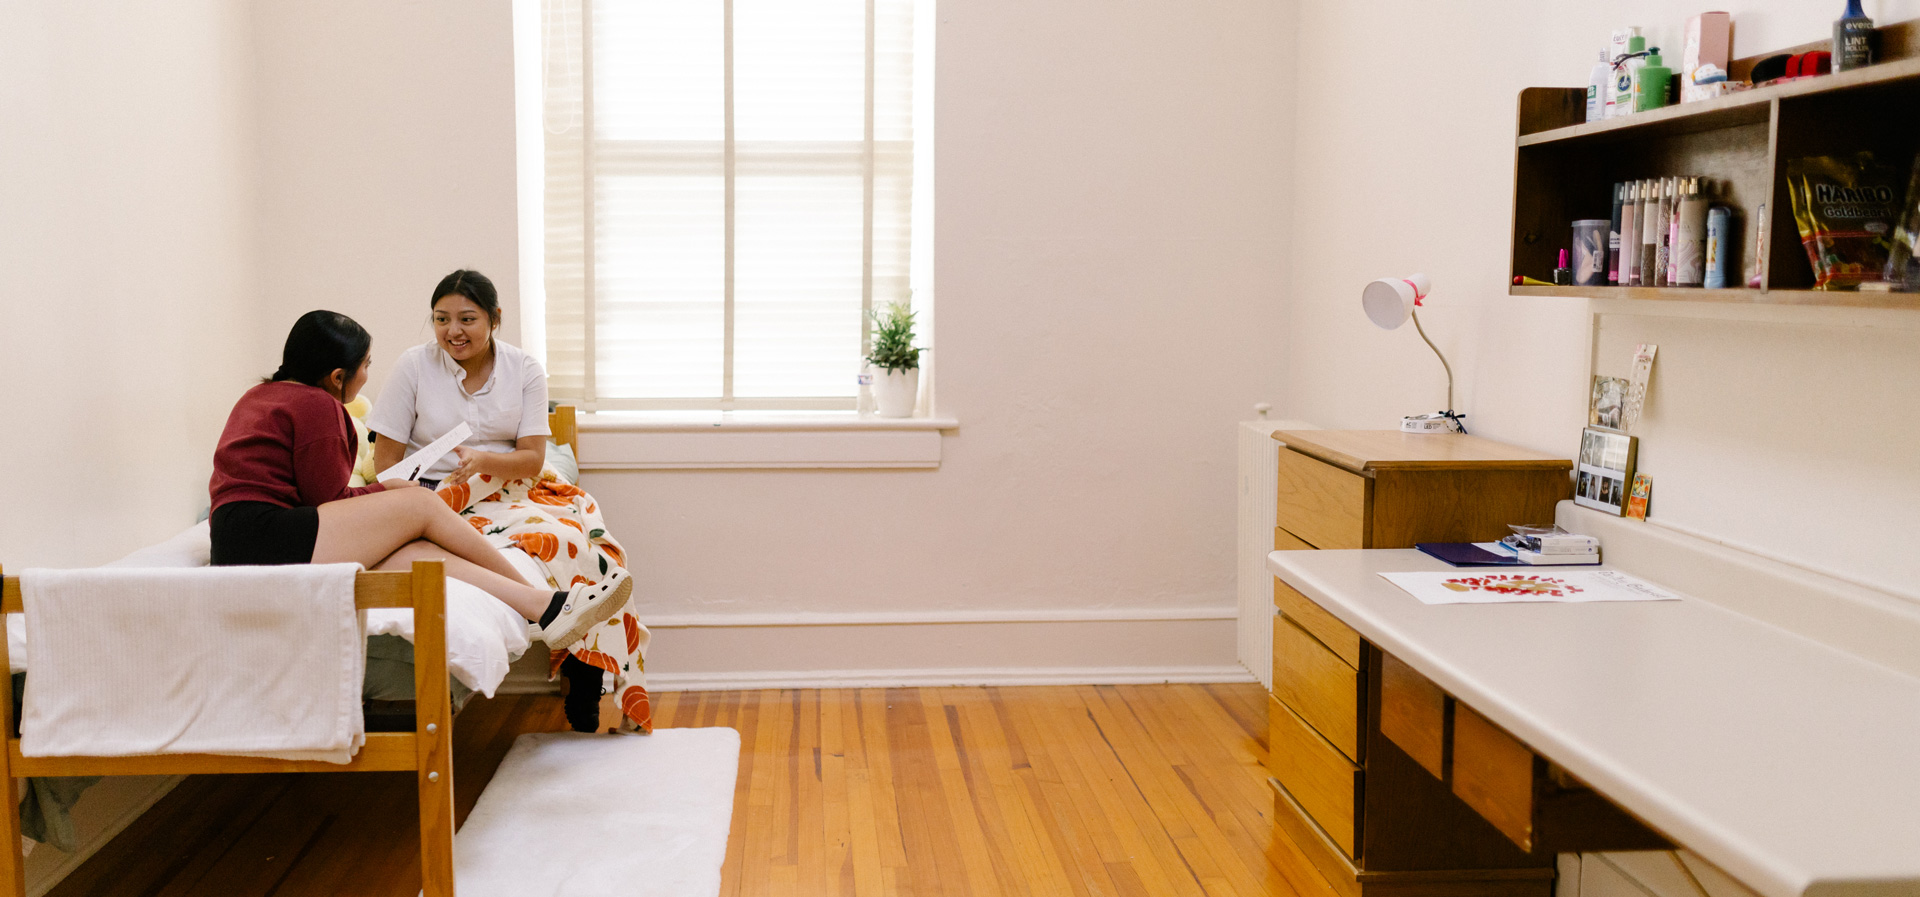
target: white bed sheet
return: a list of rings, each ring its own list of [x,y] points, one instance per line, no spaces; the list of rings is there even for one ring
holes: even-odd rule
[[[451,675],[469,688],[491,697],[505,677],[510,663],[529,648],[528,623],[519,614],[479,588],[449,577],[446,590],[448,662]],[[209,525],[204,521],[163,542],[134,552],[105,566],[120,567],[188,567],[208,565],[210,556]],[[367,611],[367,635],[392,634],[413,642],[413,610],[388,608]],[[11,671],[25,671],[26,645],[24,618],[20,615],[7,615],[7,634]],[[545,580],[532,559],[517,549],[502,549],[502,554],[531,581]]]

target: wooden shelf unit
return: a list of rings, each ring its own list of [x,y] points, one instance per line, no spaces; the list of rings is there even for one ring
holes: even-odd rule
[[[1512,286],[1509,295],[1527,295],[1920,309],[1920,294],[1812,290],[1813,273],[1800,242],[1785,178],[1787,162],[1801,157],[1869,150],[1904,176],[1920,147],[1920,117],[1909,113],[1920,106],[1920,26],[1920,20],[1879,29],[1884,61],[1865,69],[1762,87],[1732,95],[1596,122],[1585,122],[1584,88],[1527,88],[1519,96],[1510,280],[1519,274],[1543,279],[1556,266],[1558,250],[1570,246],[1572,220],[1611,217],[1611,188],[1619,181],[1696,174],[1714,179],[1720,192],[1715,199],[1736,209],[1735,288]],[[1753,268],[1755,218],[1764,202],[1766,241],[1759,249],[1760,288],[1744,287]],[[1731,66],[1736,76],[1743,76],[1762,55],[1740,59]],[[1798,52],[1825,47],[1820,41],[1780,52]]]

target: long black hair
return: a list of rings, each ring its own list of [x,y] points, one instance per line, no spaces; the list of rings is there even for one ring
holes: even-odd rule
[[[283,362],[267,382],[290,380],[316,387],[335,370],[342,370],[350,381],[368,355],[371,344],[370,334],[354,320],[340,313],[315,309],[303,315],[293,325],[283,349]]]
[[[451,295],[459,295],[468,299],[488,314],[492,326],[498,327],[502,319],[495,286],[491,280],[479,272],[461,268],[442,278],[430,298],[430,309],[441,299]]]

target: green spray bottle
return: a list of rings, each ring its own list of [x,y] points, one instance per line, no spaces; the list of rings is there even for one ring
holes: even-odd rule
[[[1668,106],[1671,101],[1670,92],[1673,70],[1664,66],[1662,56],[1655,51],[1646,57],[1646,64],[1632,73],[1633,108],[1636,113]]]

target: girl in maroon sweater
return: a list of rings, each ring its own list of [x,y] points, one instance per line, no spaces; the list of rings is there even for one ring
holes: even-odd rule
[[[448,575],[481,588],[543,627],[549,644],[569,644],[617,611],[631,591],[631,579],[622,571],[598,584],[557,593],[527,583],[492,545],[434,493],[409,480],[392,480],[365,487],[348,487],[357,448],[353,425],[343,405],[355,398],[368,379],[371,338],[363,328],[346,315],[315,310],[297,320],[285,345],[282,365],[272,378],[250,389],[234,407],[215,453],[211,492],[212,564],[237,565],[355,562],[371,569],[408,569],[416,559],[444,558]]]

